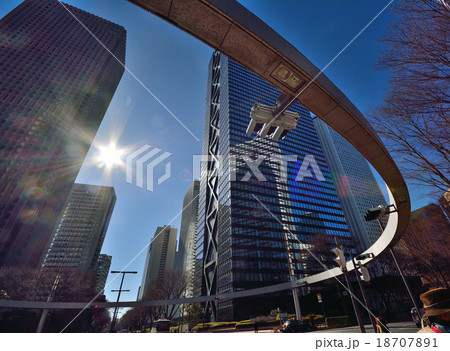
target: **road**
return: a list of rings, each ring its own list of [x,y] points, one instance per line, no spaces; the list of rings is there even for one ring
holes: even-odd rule
[[[391,333],[415,333],[419,330],[412,321],[407,321],[405,322],[399,322],[387,324]],[[309,333],[359,333],[360,331],[359,326],[350,326],[352,327],[347,327],[330,329],[314,331]],[[208,332],[219,333],[223,332],[232,333],[254,333],[253,327],[250,329],[239,329],[219,330],[215,331],[213,330]],[[266,327],[264,328],[259,328],[258,333],[273,333],[273,327]],[[371,324],[365,325],[366,333],[374,333],[372,326]]]
[[[416,333],[420,328],[416,327],[415,323],[411,321],[405,321],[407,322],[402,322],[388,323],[388,327],[391,333]],[[339,328],[316,331],[312,332],[313,333],[356,333],[360,332],[359,326],[353,326],[349,327]],[[370,325],[365,325],[366,333],[374,333],[373,327],[369,324]]]

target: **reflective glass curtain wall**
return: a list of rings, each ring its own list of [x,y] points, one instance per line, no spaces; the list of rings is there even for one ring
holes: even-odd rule
[[[278,90],[232,60],[216,52],[210,62],[203,153],[208,156],[208,162],[203,162],[200,191],[195,290],[195,295],[209,295],[249,289],[289,281],[287,245],[294,254],[294,273],[297,278],[324,270],[323,264],[332,267],[333,255],[329,249],[335,246],[335,237],[339,238],[339,243],[352,250],[353,245],[320,143],[309,112],[297,103],[289,110],[300,113],[301,118],[296,129],[289,132],[286,138],[277,142],[245,134],[251,108],[255,102],[273,106],[280,93]],[[218,302],[208,302],[205,307],[206,318],[210,320],[237,320],[267,313],[278,307],[292,308],[292,297],[289,292],[266,296]],[[303,160],[311,154],[320,169],[323,179],[312,176],[298,177]],[[258,168],[262,176],[258,178],[243,159],[244,154],[254,160],[261,158]],[[274,155],[296,156],[298,161],[282,163],[273,160]],[[324,262],[319,263],[308,253],[307,248],[315,251]],[[286,180],[282,176],[283,172],[287,172]],[[286,243],[286,232],[290,238]]]

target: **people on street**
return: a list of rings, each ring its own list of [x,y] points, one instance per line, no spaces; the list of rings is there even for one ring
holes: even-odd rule
[[[421,317],[428,321],[427,325],[417,332],[420,333],[448,333],[450,330],[450,291],[445,288],[437,288],[428,291],[420,295],[420,298],[423,303],[425,314]]]
[[[390,332],[388,327],[387,326],[388,323],[386,319],[382,316],[378,316],[377,318],[376,316],[376,321],[377,333],[388,333]]]

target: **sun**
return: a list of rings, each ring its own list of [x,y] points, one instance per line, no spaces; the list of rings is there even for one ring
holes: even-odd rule
[[[104,167],[109,169],[124,164],[121,158],[123,151],[117,148],[117,147],[113,142],[108,146],[99,146],[98,148],[99,152],[97,157],[96,157],[99,167]]]

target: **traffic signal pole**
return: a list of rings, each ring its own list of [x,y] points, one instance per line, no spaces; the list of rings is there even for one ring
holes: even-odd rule
[[[336,262],[340,267],[346,280],[348,288],[349,293],[350,292],[352,304],[354,309],[358,324],[362,333],[366,332],[360,311],[357,303],[352,285],[348,275],[344,253],[341,246],[339,244],[337,237],[334,238],[338,247],[332,250],[337,256]]]
[[[362,333],[366,333],[360,310],[359,309],[355,296],[353,288],[349,278],[347,269],[345,268],[341,268],[346,280],[347,284],[351,297],[352,304],[354,309],[358,324]]]
[[[370,310],[366,293],[360,278],[358,268],[353,256],[350,252],[350,256],[354,267],[354,269],[359,286],[363,297],[366,309],[368,311],[369,317],[375,333],[377,332],[377,329],[376,322]]]

